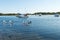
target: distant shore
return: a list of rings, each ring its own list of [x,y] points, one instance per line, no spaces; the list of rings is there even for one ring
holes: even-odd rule
[[[59,14],[60,16],[60,12],[34,12],[36,13],[31,13],[33,14],[29,13],[23,14],[24,15],[50,15]],[[23,15],[21,13],[0,13],[0,16],[14,16]]]

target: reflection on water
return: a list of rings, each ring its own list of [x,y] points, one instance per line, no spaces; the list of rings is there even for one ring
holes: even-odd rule
[[[25,25],[23,25],[23,21],[25,21],[26,19],[14,17],[15,16],[9,17],[11,16],[2,17],[4,16],[0,17],[0,40],[60,40],[60,17],[55,17],[52,15],[43,15],[41,16],[29,16],[29,18],[27,20],[31,20],[33,22],[31,24],[27,26]],[[3,21],[4,20],[6,21]],[[5,22],[6,22],[6,23],[5,24]]]

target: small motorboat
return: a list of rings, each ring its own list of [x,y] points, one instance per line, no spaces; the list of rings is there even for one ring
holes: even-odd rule
[[[28,16],[26,15],[19,15],[15,17],[22,18],[28,18]]]
[[[59,14],[56,14],[53,16],[58,17],[59,17]]]
[[[40,17],[42,14],[39,14]]]

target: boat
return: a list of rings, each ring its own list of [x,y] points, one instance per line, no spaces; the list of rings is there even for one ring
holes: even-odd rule
[[[39,14],[40,17],[42,14]]]
[[[53,16],[58,17],[59,17],[59,14],[56,14]]]
[[[15,17],[22,18],[28,18],[28,16],[26,15],[19,15]]]

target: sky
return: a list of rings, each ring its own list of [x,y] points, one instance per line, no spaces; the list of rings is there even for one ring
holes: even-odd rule
[[[42,12],[56,12],[60,11],[60,0],[0,0],[0,12],[3,13],[29,13]]]

